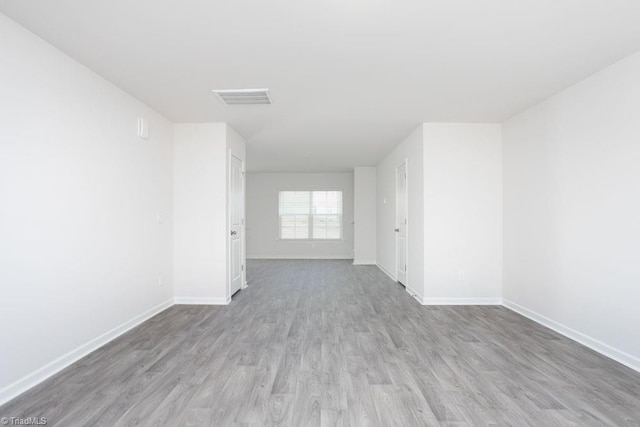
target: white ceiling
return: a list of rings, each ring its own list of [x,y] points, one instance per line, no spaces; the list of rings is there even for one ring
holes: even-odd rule
[[[248,170],[291,171],[342,171],[358,165],[374,165],[422,121],[501,121],[640,49],[640,2],[636,0],[437,0],[188,0],[0,0],[0,10],[21,24],[176,122],[227,121],[247,139],[249,152]],[[210,89],[259,88],[270,87],[273,106],[224,107]]]

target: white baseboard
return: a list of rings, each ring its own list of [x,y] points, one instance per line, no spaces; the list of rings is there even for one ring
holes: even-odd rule
[[[421,304],[424,305],[424,298],[420,295],[412,288],[408,286],[405,286],[405,289],[407,293],[408,293]]]
[[[147,320],[152,317],[173,305],[173,299],[170,299],[146,311],[141,314],[82,345],[18,380],[0,390],[0,405],[9,401],[45,380],[92,352]]]
[[[546,327],[579,343],[636,371],[640,372],[640,359],[623,351],[617,349],[585,334],[575,330],[540,314],[511,301],[504,299],[503,306]]]
[[[355,260],[354,258],[353,265],[375,265],[377,264],[375,260],[368,260],[370,261],[364,260]]]
[[[152,308],[75,349],[0,390],[0,405],[9,401],[57,373],[63,369],[152,317],[175,304],[225,305],[230,303],[230,298],[215,298],[177,297],[172,300],[168,300]],[[407,286],[406,291],[423,305],[501,305],[586,346],[597,352],[618,362],[640,373],[640,359],[537,313],[509,300],[498,298],[423,298],[412,289]],[[378,268],[394,280],[397,280],[385,269],[377,263]]]
[[[380,264],[376,264],[377,267],[394,281],[397,281],[396,277],[388,271],[382,266]]]
[[[331,259],[340,260],[348,260],[354,258],[351,256],[338,256],[322,255],[318,256],[312,255],[301,255],[297,254],[295,255],[255,255],[247,256],[246,260],[247,259],[255,259],[259,260],[270,259],[278,260],[282,259],[289,260],[313,260],[317,259],[324,260],[333,260]]]
[[[175,297],[174,303],[178,305],[228,305],[231,301],[231,297]]]
[[[493,297],[472,297],[470,298],[464,297],[442,298],[438,298],[424,297],[422,304],[425,305],[502,305],[502,299]]]

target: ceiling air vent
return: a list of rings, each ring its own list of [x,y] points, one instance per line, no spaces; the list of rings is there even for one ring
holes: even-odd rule
[[[212,90],[226,106],[245,105],[267,105],[272,104],[268,89],[237,89],[233,90]]]

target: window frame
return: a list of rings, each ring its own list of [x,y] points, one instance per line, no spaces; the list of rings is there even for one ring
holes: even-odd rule
[[[337,188],[307,189],[291,188],[278,189],[278,235],[277,240],[296,242],[315,241],[335,242],[344,240],[344,190]],[[311,193],[316,192],[339,192],[341,201],[341,214],[315,214],[311,213],[307,214],[290,214],[293,215],[309,216],[308,229],[308,236],[313,236],[313,217],[316,215],[320,216],[324,215],[329,216],[340,215],[340,238],[315,238],[311,237],[303,238],[282,238],[282,216],[279,211],[280,207],[281,193],[284,192],[306,192]],[[313,204],[313,195],[310,194],[309,201],[311,210]]]

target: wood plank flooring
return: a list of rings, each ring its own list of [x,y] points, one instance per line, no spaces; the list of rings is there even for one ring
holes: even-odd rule
[[[25,394],[0,407],[0,416],[47,417],[48,425],[83,426],[341,426],[504,425],[527,426],[640,425],[640,375],[506,309],[486,306],[423,307],[375,267],[351,265],[349,261],[317,261],[253,260],[248,263],[249,288],[238,293],[229,306],[174,306],[86,357]]]

